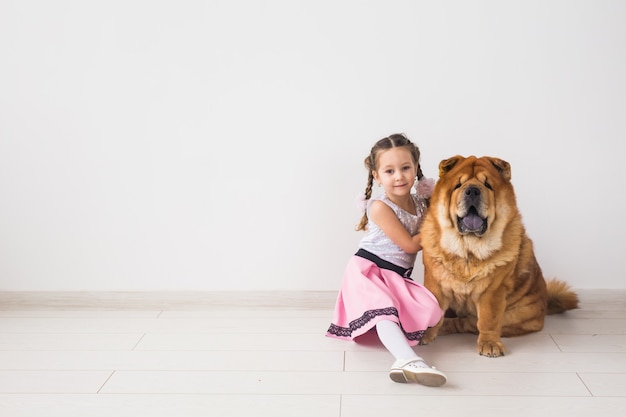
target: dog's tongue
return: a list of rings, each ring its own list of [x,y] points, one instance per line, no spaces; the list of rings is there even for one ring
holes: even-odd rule
[[[477,230],[481,228],[483,224],[483,220],[481,217],[474,213],[470,213],[465,217],[464,217],[462,221],[465,227],[469,230]]]

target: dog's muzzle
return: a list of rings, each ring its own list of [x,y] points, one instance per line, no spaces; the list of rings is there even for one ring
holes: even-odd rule
[[[461,234],[473,234],[480,236],[486,232],[488,227],[488,219],[479,215],[483,204],[482,198],[483,198],[481,189],[475,186],[469,186],[464,190],[462,192],[462,210],[465,214],[461,216],[457,216],[457,228]]]

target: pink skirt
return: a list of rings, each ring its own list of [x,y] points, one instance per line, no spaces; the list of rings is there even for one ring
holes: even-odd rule
[[[343,282],[336,303],[333,320],[325,336],[348,340],[353,340],[375,327],[376,323],[382,320],[390,320],[400,324],[410,346],[417,345],[427,328],[435,326],[444,314],[434,295],[422,285],[402,277],[396,272],[378,267],[375,263],[359,256],[352,256],[349,261],[344,273]]]

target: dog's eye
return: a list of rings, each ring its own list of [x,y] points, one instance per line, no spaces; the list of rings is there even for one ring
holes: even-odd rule
[[[455,190],[460,188],[462,184],[460,183],[458,183],[454,188]]]
[[[485,180],[484,184],[488,189],[493,190],[492,186],[491,186],[487,180]]]

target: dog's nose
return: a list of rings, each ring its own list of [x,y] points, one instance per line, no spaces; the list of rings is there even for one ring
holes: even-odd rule
[[[474,186],[469,186],[465,191],[465,195],[468,197],[476,197],[480,196],[481,192],[479,188]]]
[[[474,186],[470,186],[465,189],[464,194],[464,199],[466,203],[467,204],[471,206],[476,206],[480,203],[481,199],[481,191],[478,187]]]

